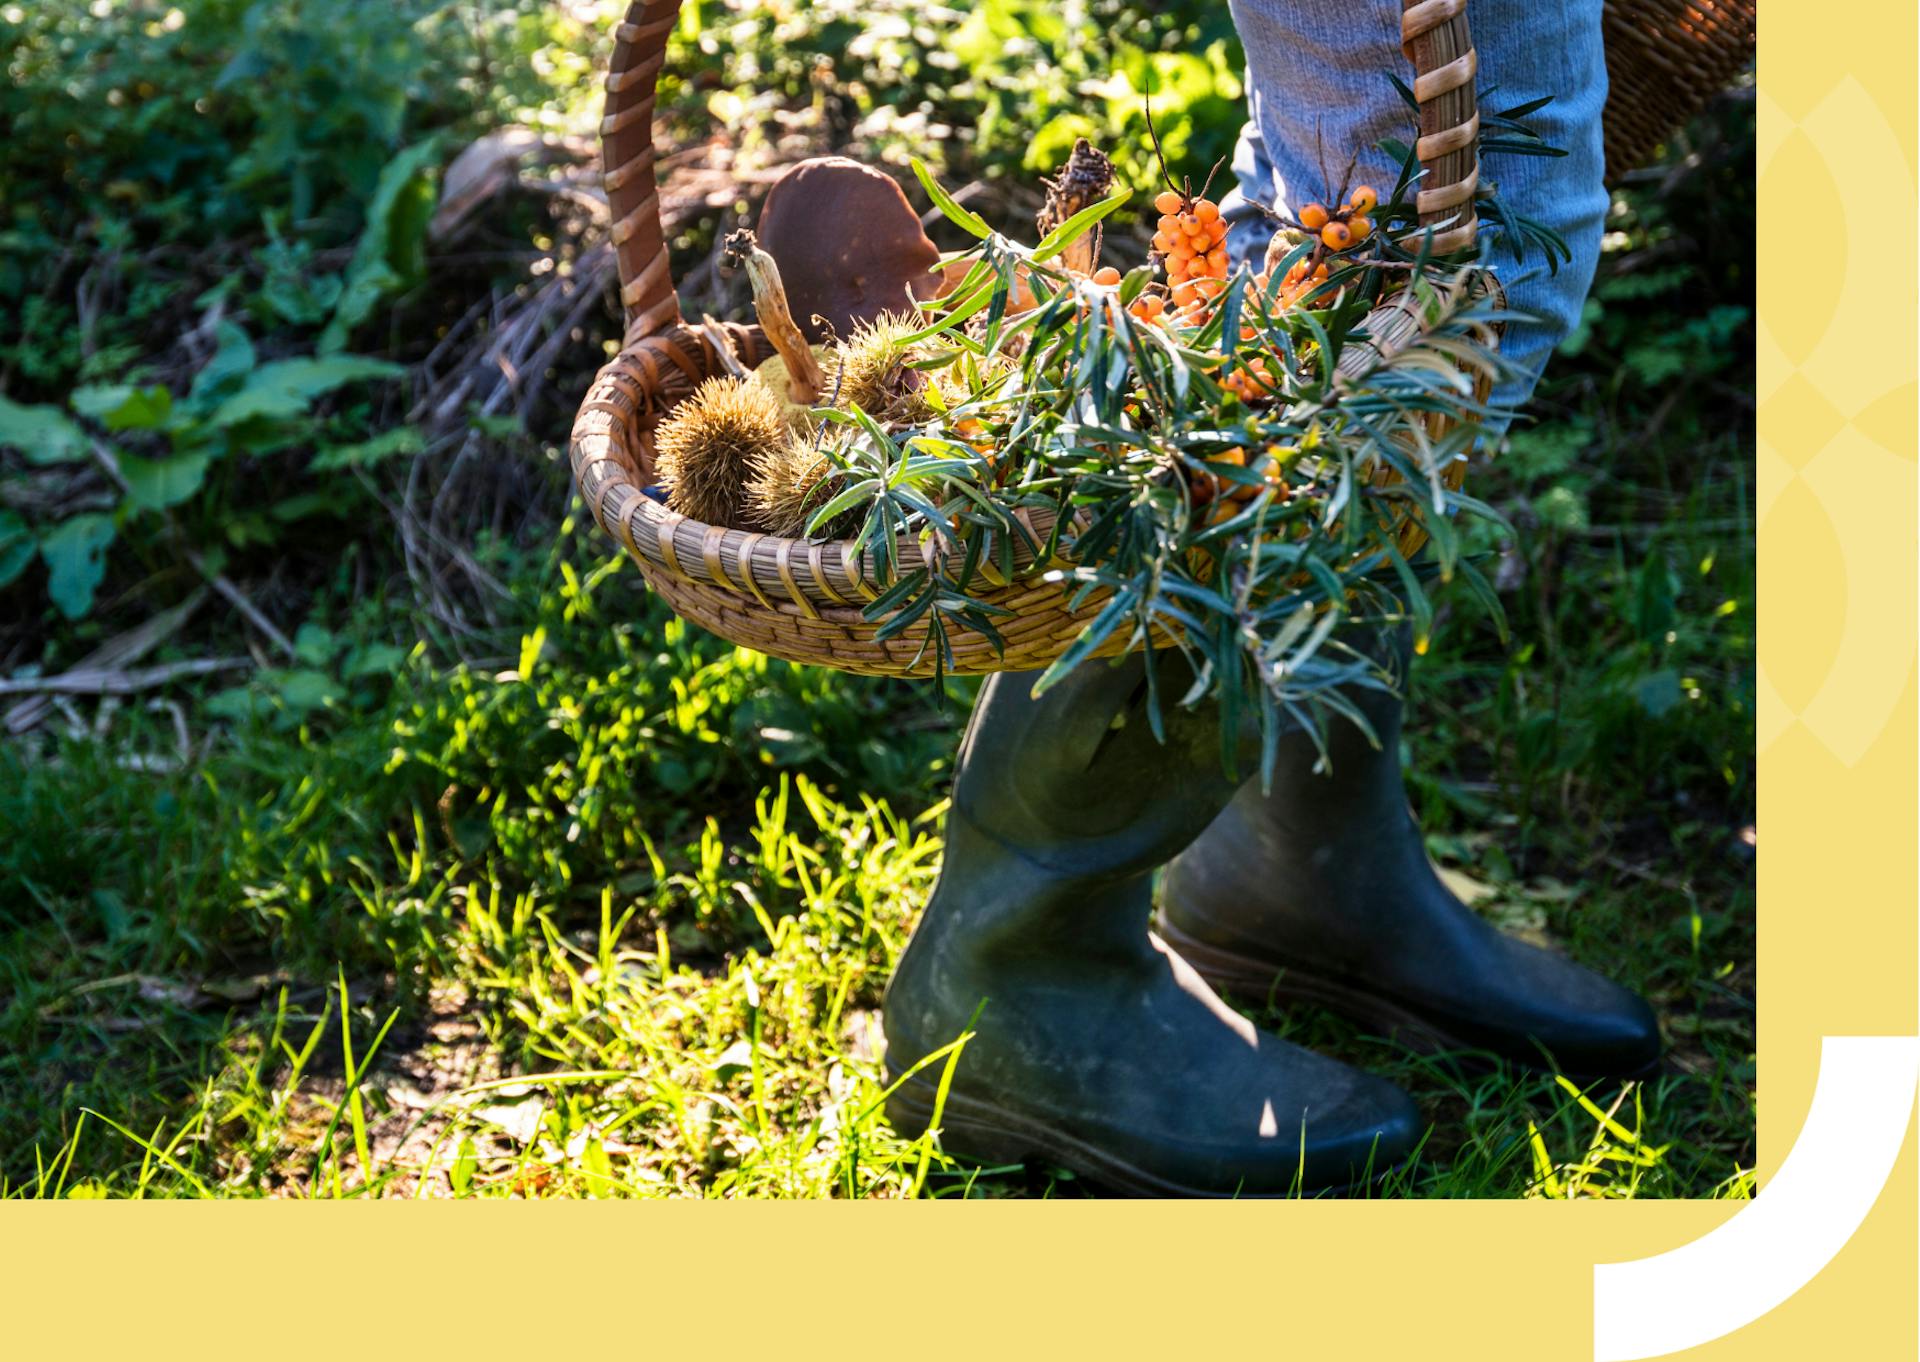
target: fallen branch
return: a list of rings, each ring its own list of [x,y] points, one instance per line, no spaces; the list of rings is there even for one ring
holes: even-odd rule
[[[0,680],[0,696],[22,694],[127,695],[154,688],[181,678],[252,667],[253,660],[244,656],[193,660],[128,670],[77,668],[49,677]]]
[[[142,657],[179,629],[206,598],[206,588],[195,589],[185,601],[108,640],[81,658],[72,671],[103,671],[120,669]],[[12,734],[24,733],[38,724],[53,705],[50,691],[42,693],[11,708],[6,714],[5,727]]]

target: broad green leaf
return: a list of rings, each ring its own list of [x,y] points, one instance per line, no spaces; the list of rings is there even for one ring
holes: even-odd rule
[[[321,625],[308,621],[300,626],[294,639],[295,655],[298,660],[314,667],[324,667],[338,649],[338,642],[333,632]]]
[[[343,679],[355,680],[374,675],[392,675],[408,657],[406,650],[387,643],[372,643],[350,652],[340,668]]]
[[[88,457],[87,437],[80,427],[55,407],[42,405],[31,406],[18,404],[0,395],[0,448],[16,448],[30,463],[41,465],[82,460]]]
[[[216,692],[204,702],[203,709],[213,717],[241,721],[251,718],[263,711],[264,707],[260,697],[251,686],[237,686]]]
[[[10,510],[0,509],[0,588],[7,586],[23,573],[37,552],[37,543],[31,531],[20,517]]]
[[[301,715],[326,706],[342,698],[345,692],[331,677],[318,670],[303,668],[269,673],[266,678],[273,687],[281,703],[287,708]]]
[[[90,611],[96,590],[105,573],[104,555],[115,536],[113,521],[107,514],[83,513],[64,521],[40,540],[40,553],[49,570],[49,595],[63,615],[70,619],[81,619]]]
[[[314,398],[352,382],[392,378],[404,372],[401,366],[383,360],[353,355],[333,355],[319,358],[300,358],[271,362],[252,372],[241,389],[219,405],[212,418],[214,425],[227,426],[254,418],[281,419],[304,414]]]
[[[424,451],[425,441],[420,431],[413,426],[398,426],[362,442],[324,447],[312,461],[309,467],[315,471],[331,471],[374,464],[398,455],[414,456]]]
[[[1678,675],[1674,671],[1664,669],[1639,678],[1632,686],[1634,698],[1645,713],[1654,718],[1661,717],[1680,704],[1683,698],[1683,690]]]
[[[205,411],[214,402],[230,393],[257,364],[255,349],[245,330],[233,321],[222,321],[216,329],[216,352],[195,376],[190,389],[190,402]]]
[[[160,510],[191,498],[203,485],[211,457],[210,450],[201,450],[177,453],[167,458],[154,460],[126,453],[118,454],[117,461],[127,485],[129,501],[141,510]]]
[[[79,414],[101,423],[110,431],[161,429],[166,423],[172,411],[172,395],[165,386],[100,385],[77,388],[70,395],[70,406]]]
[[[319,349],[323,355],[342,351],[354,329],[366,320],[384,296],[414,283],[423,270],[423,233],[432,212],[434,193],[432,171],[439,154],[439,140],[431,137],[400,152],[381,171],[335,313],[320,338]]]

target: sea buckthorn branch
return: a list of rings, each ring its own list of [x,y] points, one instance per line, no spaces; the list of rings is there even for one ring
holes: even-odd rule
[[[868,610],[894,633],[925,620],[929,647],[944,655],[949,620],[995,637],[997,615],[979,601],[979,584],[1027,571],[1054,583],[1088,613],[1086,626],[1041,686],[1111,642],[1148,643],[1184,653],[1194,680],[1161,699],[1151,649],[1149,719],[1158,726],[1161,704],[1217,699],[1229,728],[1248,717],[1273,734],[1289,716],[1310,726],[1350,709],[1335,688],[1378,681],[1336,642],[1340,619],[1412,618],[1423,634],[1433,616],[1427,585],[1462,562],[1449,516],[1478,506],[1436,476],[1487,411],[1455,374],[1499,365],[1488,341],[1492,305],[1457,284],[1471,269],[1395,243],[1393,208],[1365,184],[1346,188],[1293,224],[1259,270],[1227,268],[1217,204],[1166,174],[1150,263],[1126,272],[1072,247],[1116,205],[1118,194],[1058,220],[1035,247],[996,233],[968,214],[975,245],[947,260],[957,285],[910,326],[928,382],[928,409],[905,427],[885,427],[860,410],[837,414],[826,451],[846,475],[842,491],[815,519],[861,513],[859,537],[886,588]],[[1341,365],[1380,300],[1409,290],[1408,337]],[[1410,527],[1433,538],[1434,562],[1408,563],[1397,544]],[[1035,533],[1028,512],[1049,512],[1052,528]],[[1427,426],[1440,417],[1456,432],[1436,440]],[[1394,489],[1375,485],[1382,467],[1403,479]]]

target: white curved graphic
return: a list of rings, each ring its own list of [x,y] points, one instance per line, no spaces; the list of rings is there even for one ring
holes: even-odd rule
[[[1757,1197],[1736,1215],[1700,1239],[1652,1257],[1594,1267],[1594,1355],[1597,1362],[1627,1362],[1668,1354],[1722,1337],[1766,1313],[1796,1292],[1834,1257],[1866,1216],[1891,1172],[1905,1138],[1920,1071],[1920,1037],[1826,1037],[1809,1115],[1788,1157]]]

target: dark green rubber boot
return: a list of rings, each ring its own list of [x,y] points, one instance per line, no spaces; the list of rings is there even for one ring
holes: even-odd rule
[[[1304,734],[1285,737],[1280,767],[1268,796],[1252,781],[1163,877],[1158,931],[1212,984],[1244,1000],[1318,1003],[1419,1048],[1486,1051],[1521,1064],[1584,1079],[1643,1077],[1658,1068],[1662,1042],[1655,1016],[1641,998],[1558,954],[1502,935],[1449,892],[1431,865],[1405,797],[1398,761],[1402,703],[1394,695],[1373,691],[1354,695],[1381,741],[1376,749],[1352,723],[1336,722],[1329,733],[1331,772],[1314,774],[1315,752]]]
[[[1169,712],[1167,745],[1156,743],[1145,720],[1142,665],[1083,665],[1038,701],[1029,696],[1034,675],[998,675],[983,689],[962,747],[940,882],[886,992],[887,1065],[894,1078],[971,1027],[940,1121],[944,1149],[995,1163],[1043,1157],[1115,1190],[1141,1195],[1277,1195],[1353,1184],[1403,1162],[1423,1128],[1416,1109],[1399,1088],[1256,1030],[1149,934],[1152,873],[1206,827],[1234,793],[1222,773],[1216,726],[1204,715]],[[931,1121],[941,1060],[903,1083],[887,1106],[896,1130],[917,1136]]]

